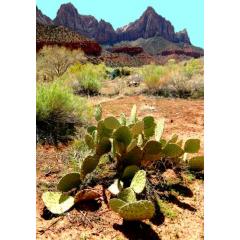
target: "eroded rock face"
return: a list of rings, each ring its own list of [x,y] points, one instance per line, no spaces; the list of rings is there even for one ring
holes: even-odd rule
[[[56,18],[54,20],[54,24],[64,26],[82,35],[86,36],[90,38],[93,38],[98,42],[102,44],[110,44],[116,41],[117,37],[117,36],[111,24],[106,22],[102,20],[98,22],[96,18],[92,16],[88,16],[80,15],[75,7],[70,3],[66,4],[61,5],[60,9],[58,10]]]
[[[124,41],[128,41],[135,40],[139,38],[150,38],[156,36],[161,36],[168,40],[173,41],[175,40],[175,35],[174,28],[171,23],[162,17],[163,16],[158,15],[152,7],[148,7],[147,9],[139,19],[132,23],[122,28],[117,29],[117,32],[119,36],[119,40]]]
[[[69,30],[67,28],[60,26],[48,25],[37,23],[36,30],[36,35],[37,51],[39,51],[43,46],[48,45],[53,45],[64,46],[72,50],[75,49],[79,49],[83,50],[86,55],[100,56],[102,49],[100,45],[95,41],[87,38]]]
[[[42,11],[37,8],[39,7],[36,7],[36,20],[38,23],[50,25],[53,24],[53,21],[48,17],[41,12]]]
[[[80,15],[75,7],[70,3],[62,4],[58,11],[55,19],[53,20],[54,24],[64,26],[78,33],[88,37],[94,39],[101,44],[113,44],[117,42],[126,41],[130,41],[135,40],[139,38],[150,38],[156,36],[160,36],[172,42],[181,42],[191,44],[186,30],[182,31],[178,33],[175,33],[174,28],[170,21],[168,21],[164,18],[156,13],[152,7],[148,7],[141,17],[136,21],[116,30],[114,30],[111,24],[102,20],[98,22],[95,17],[91,16]]]
[[[117,47],[109,48],[107,50],[112,53],[124,53],[132,56],[137,55],[143,52],[143,48],[139,47],[134,47],[125,46],[121,47]]]

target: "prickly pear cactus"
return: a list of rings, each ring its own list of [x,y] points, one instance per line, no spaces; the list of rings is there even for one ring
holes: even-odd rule
[[[122,178],[133,178],[135,174],[138,170],[140,170],[138,166],[134,165],[129,165],[131,166],[127,166],[124,170],[123,175],[122,173]]]
[[[200,147],[200,140],[198,139],[188,139],[185,143],[184,147],[184,151],[188,153],[197,153],[199,151]]]
[[[112,117],[108,117],[104,120],[104,124],[106,128],[114,130],[115,129],[119,128],[121,125],[119,121],[114,117],[110,116]]]
[[[65,195],[59,192],[45,192],[44,194],[43,192],[42,199],[43,201],[48,210],[54,214],[62,214],[70,209],[74,204],[74,198],[71,196]]]
[[[182,156],[184,152],[182,148],[178,145],[173,143],[169,143],[164,147],[163,152],[164,153],[166,157],[171,157],[173,158]]]
[[[138,201],[126,204],[119,208],[118,212],[123,219],[129,221],[137,221],[141,220],[150,219],[152,218],[155,212],[155,208],[153,203],[151,201],[145,200],[142,200]]]
[[[124,202],[131,203],[136,201],[137,199],[136,200],[136,195],[132,188],[128,187],[130,188],[126,188],[121,191],[118,195],[118,199],[120,199],[124,201]]]
[[[139,170],[134,176],[131,182],[131,183],[130,187],[138,194],[142,192],[144,190],[146,183],[146,172],[143,170]]]
[[[204,157],[202,156],[197,156],[199,157],[194,157],[190,159],[188,163],[189,165],[189,167],[191,170],[200,171],[204,170]]]
[[[102,109],[100,105],[98,105],[95,109],[95,113],[94,113],[96,121],[100,121],[102,117]]]
[[[109,204],[110,208],[114,211],[118,213],[119,213],[120,208],[127,204],[127,203],[122,200],[117,198],[112,198],[114,199],[110,199]]]
[[[84,159],[81,165],[80,172],[81,178],[84,178],[87,174],[92,172],[93,171],[94,171],[97,166],[99,162],[99,156],[95,155],[91,156],[89,156]]]
[[[66,192],[70,191],[71,189],[79,187],[80,183],[81,185],[80,173],[70,173],[68,174],[63,177],[62,177],[57,186],[57,188],[59,191]]]

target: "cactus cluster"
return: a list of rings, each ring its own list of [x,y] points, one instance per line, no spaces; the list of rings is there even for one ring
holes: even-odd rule
[[[112,184],[108,189],[114,198],[110,199],[110,208],[126,220],[140,220],[152,218],[155,213],[155,203],[150,199],[141,199],[146,188],[147,178],[147,173],[144,169],[149,163],[161,161],[165,159],[172,160],[173,163],[181,162],[188,166],[190,170],[199,171],[203,170],[204,164],[204,160],[203,156],[188,158],[189,154],[194,154],[198,152],[200,148],[200,141],[197,139],[189,139],[184,143],[177,135],[173,135],[169,140],[162,138],[164,127],[164,119],[155,120],[152,116],[147,116],[142,119],[138,119],[136,105],[133,105],[129,119],[123,114],[118,118],[112,116],[102,119],[102,109],[98,105],[95,112],[95,119],[97,123],[95,126],[88,126],[85,141],[92,154],[81,161],[79,173],[72,173],[68,174],[61,179],[57,187],[59,192],[55,193],[43,193],[43,200],[46,206],[52,213],[61,214],[68,210],[77,202],[81,201],[81,196],[86,196],[85,192],[78,192],[75,197],[71,196],[71,189],[79,189],[80,185],[84,182],[88,175],[92,173],[97,167],[102,157],[108,155],[115,164],[116,174]],[[93,196],[98,197],[93,194],[88,194],[88,196]]]

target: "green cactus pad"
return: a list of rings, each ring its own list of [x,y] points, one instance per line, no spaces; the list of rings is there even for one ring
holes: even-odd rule
[[[145,154],[149,154],[153,155],[158,154],[160,153],[162,149],[161,147],[161,143],[157,141],[151,140],[153,141],[148,141],[145,145],[143,150]]]
[[[136,122],[137,118],[137,109],[136,105],[132,105],[134,106],[132,107],[129,121],[130,124],[134,124]]]
[[[44,203],[48,210],[54,214],[62,214],[70,209],[74,204],[74,198],[71,196],[66,195],[59,192],[44,192],[42,196],[42,199]]]
[[[57,186],[57,188],[58,190],[63,192],[67,192],[74,188],[79,187],[80,183],[81,185],[80,174],[78,173],[70,173],[68,174],[63,177],[62,177]]]
[[[176,134],[174,134],[171,138],[168,143],[176,143],[178,139],[178,135]]]
[[[121,113],[119,120],[119,121],[122,126],[126,126],[127,122],[127,121],[126,117],[124,113]]]
[[[87,132],[90,134],[92,134],[94,130],[97,130],[97,127],[95,126],[90,126],[87,128]]]
[[[112,198],[114,199],[110,199],[109,204],[110,208],[115,212],[119,213],[120,208],[127,204],[127,203],[121,200],[122,199]]]
[[[121,125],[118,120],[114,117],[110,116],[112,117],[108,117],[104,120],[104,124],[106,128],[114,130],[112,129],[116,129],[120,127]]]
[[[127,148],[127,152],[129,152],[137,146],[137,140],[136,139],[132,139],[131,143],[129,144]]]
[[[96,106],[94,115],[96,120],[96,121],[100,121],[102,117],[102,109],[100,105],[99,105],[97,106]]]
[[[88,134],[86,134],[85,137],[85,141],[87,145],[89,148],[90,149],[94,149],[94,142],[93,137]]]
[[[131,183],[130,187],[138,194],[142,192],[144,190],[146,183],[146,172],[143,170],[139,170],[134,176],[131,182]]]
[[[199,157],[194,157],[190,159],[188,163],[189,165],[189,167],[191,170],[200,171],[204,170],[204,157],[202,156],[197,156]]]
[[[89,156],[84,159],[81,165],[80,172],[81,177],[84,178],[87,174],[92,172],[93,171],[94,171],[97,166],[99,162],[99,157],[95,155],[93,156]]]
[[[200,147],[200,140],[198,139],[190,139],[186,141],[184,147],[184,151],[188,153],[197,153],[199,151]]]
[[[140,200],[142,201],[138,201],[131,203],[126,204],[119,208],[118,211],[120,215],[124,220],[131,221],[137,221],[141,220],[150,219],[152,218],[155,212],[155,208],[152,202],[147,200]]]
[[[179,140],[176,144],[180,146],[181,148],[183,145],[183,140]]]
[[[108,138],[104,137],[100,140],[99,144],[97,144],[96,150],[96,154],[100,156],[106,153],[110,152],[112,147],[111,142]]]
[[[132,149],[132,150],[127,153],[124,158],[125,165],[140,165],[141,163],[142,158],[143,156],[143,152],[140,147],[136,146]]]
[[[155,139],[156,141],[160,141],[162,134],[164,130],[164,126],[165,120],[163,119],[159,119],[157,122],[155,130]]]
[[[184,151],[183,150],[180,146],[176,144],[171,143],[169,144],[168,144],[164,147],[163,152],[166,155],[164,156],[171,157],[181,157],[179,156],[183,155]]]
[[[98,139],[98,135],[97,130],[94,130],[92,133],[93,140],[95,145],[97,144]]]
[[[98,138],[100,139],[104,137],[106,137],[110,138],[112,134],[112,130],[105,127],[104,122],[103,120],[99,121],[98,124],[97,128],[98,134]]]
[[[166,145],[167,143],[168,142],[164,139],[161,139],[160,142],[162,146],[163,149]]]
[[[118,198],[124,201],[124,202],[131,203],[136,201],[136,195],[132,188],[128,187],[130,188],[126,188],[121,191],[118,195]]]
[[[122,143],[126,148],[129,145],[132,139],[132,136],[130,131],[128,127],[124,126],[123,126],[119,128],[114,132],[113,137],[114,138],[116,142],[121,144]]]
[[[131,130],[132,136],[137,136],[142,133],[144,129],[144,125],[143,121],[140,121],[136,123],[131,127]]]
[[[129,165],[131,166],[127,166],[124,170],[122,177],[123,178],[133,178],[135,174],[138,170],[140,170],[138,166],[134,165]]]
[[[113,184],[108,187],[108,189],[113,195],[117,195],[118,194],[122,191],[123,187],[123,182],[118,179],[115,179]]]
[[[154,118],[152,116],[148,116],[143,118],[144,126],[144,133],[145,137],[150,138],[148,137],[152,137],[155,133],[155,131],[156,123],[154,122]]]

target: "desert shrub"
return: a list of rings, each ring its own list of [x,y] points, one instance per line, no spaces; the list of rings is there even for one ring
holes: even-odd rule
[[[192,78],[194,75],[203,74],[203,61],[200,59],[193,59],[189,60],[185,65],[184,68],[184,72],[187,78],[188,77],[189,79]]]
[[[51,83],[45,83],[37,84],[36,105],[37,136],[37,140],[40,142],[46,142],[55,144],[60,141],[60,142],[64,142],[70,140],[76,133],[77,127],[79,127],[86,123],[91,117],[92,111],[90,106],[85,99],[79,97],[74,95],[71,90],[67,87],[58,82],[55,81]]]
[[[112,70],[112,71],[108,73],[110,77],[112,80],[118,77],[120,77],[129,76],[131,73],[131,69],[127,67],[123,67],[121,68],[116,68]]]
[[[192,138],[185,141],[179,139],[178,135],[173,135],[169,140],[162,137],[164,129],[164,119],[155,120],[152,116],[147,116],[142,119],[138,119],[136,105],[134,105],[129,118],[126,118],[124,114],[121,114],[119,119],[112,116],[102,119],[102,109],[98,105],[95,111],[95,117],[97,124],[88,127],[85,137],[85,142],[90,152],[85,158],[81,159],[79,170],[75,172],[69,173],[62,177],[57,186],[57,192],[44,192],[42,198],[48,210],[55,214],[63,214],[75,205],[88,200],[99,200],[103,198],[103,194],[107,188],[110,193],[109,207],[127,221],[136,221],[154,218],[159,219],[161,211],[167,217],[175,217],[176,215],[168,206],[164,205],[163,199],[167,198],[174,189],[174,181],[167,182],[163,175],[170,169],[179,177],[179,181],[184,182],[181,173],[189,169],[189,170],[202,173],[204,169],[204,156],[196,156],[200,149],[200,140]],[[98,185],[102,185],[100,189]],[[82,149],[82,142],[80,146]]]
[[[103,80],[106,78],[106,68],[104,64],[94,65],[90,63],[86,63],[88,64],[76,64],[72,66],[69,68],[69,72],[73,80],[71,84],[75,92],[79,94],[95,95],[99,94],[99,93],[101,89]]]
[[[165,80],[163,77],[165,73],[165,68],[162,66],[158,66],[151,64],[153,65],[148,65],[144,67],[143,66],[142,72],[144,80],[144,82],[149,90],[151,91],[149,92],[154,92],[158,91],[160,87],[164,84]]]
[[[199,98],[204,96],[204,91],[203,68],[203,63],[202,59],[194,59],[188,61],[184,63],[177,63],[173,60],[169,60],[167,64],[163,66],[157,66],[153,65],[147,66],[142,69],[142,74],[144,77],[144,82],[147,87],[146,93],[151,94],[158,95],[166,97],[193,98]]]
[[[84,54],[81,50],[70,50],[64,47],[54,46],[44,46],[42,50],[37,54],[37,80],[50,81],[52,81],[55,77],[59,77],[65,73],[67,71],[68,67],[77,62],[82,61],[85,59]]]

